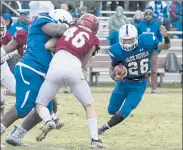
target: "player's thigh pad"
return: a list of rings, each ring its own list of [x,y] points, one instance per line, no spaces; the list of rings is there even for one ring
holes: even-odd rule
[[[141,82],[131,83],[130,85],[130,82],[128,86],[128,90],[127,94],[126,99],[120,111],[120,112],[125,118],[130,114],[132,110],[136,108],[140,102],[142,98],[142,96],[143,96],[147,86],[147,80],[145,80]]]
[[[111,115],[113,115],[117,113],[121,107],[121,106],[125,99],[126,95],[126,87],[124,82],[122,81],[117,83],[116,84],[116,85],[113,91],[112,92],[109,102],[108,107],[108,113]]]
[[[21,66],[16,66],[15,69],[16,87],[16,101],[15,106],[18,113],[19,117],[23,117],[27,116],[27,115],[35,106],[35,101],[41,85],[43,83],[44,79],[45,78],[36,73],[31,70]]]
[[[90,87],[89,86],[84,77],[82,70],[82,68],[76,67],[72,67],[68,68],[68,77],[66,81],[67,81],[67,86],[68,84],[71,89],[73,93],[80,103],[84,106],[88,105],[94,102],[93,101],[93,100]]]
[[[67,77],[67,71],[65,71],[64,66],[63,67],[61,62],[61,64],[57,62],[58,63],[54,63],[55,58],[54,57],[50,64],[50,66],[47,73],[45,80],[42,85],[39,91],[38,98],[37,96],[36,103],[41,104],[45,106],[47,106],[51,99],[54,99],[57,93],[62,85],[65,84],[65,81]]]

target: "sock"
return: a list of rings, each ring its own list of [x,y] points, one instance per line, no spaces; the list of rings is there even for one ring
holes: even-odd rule
[[[41,108],[39,112],[39,116],[42,118],[45,123],[51,120],[52,120],[49,110],[45,107],[43,108]]]
[[[54,120],[58,119],[57,115],[54,113],[52,113],[51,116],[53,120]]]
[[[87,121],[88,126],[90,134],[91,139],[98,140],[98,132],[97,123],[97,119],[95,118],[89,118]]]
[[[120,123],[124,120],[124,118],[119,112],[117,113],[111,117],[111,119],[106,123],[108,126],[110,128]]]
[[[7,128],[1,123],[1,135],[5,132]]]

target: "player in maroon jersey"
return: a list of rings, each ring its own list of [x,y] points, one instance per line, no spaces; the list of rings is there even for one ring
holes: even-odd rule
[[[4,51],[6,52],[2,54],[2,52],[1,53],[2,55],[1,56],[1,58],[5,56],[8,53],[12,52],[16,49],[18,49],[18,53],[20,56],[21,57],[23,56],[24,48],[25,44],[26,46],[27,36],[27,31],[23,30],[17,30],[12,39],[9,40],[7,44],[3,44],[3,47],[1,47],[1,51],[3,51]]]
[[[1,84],[6,87],[8,92],[10,95],[14,95],[15,91],[15,82],[16,84],[14,76],[11,72],[7,63],[5,60],[6,60],[6,58],[2,58],[4,59],[1,59]],[[10,33],[6,30],[6,26],[5,21],[1,16],[0,21],[0,47],[1,49],[3,45],[7,45],[9,42],[10,40],[11,42],[11,37]],[[4,114],[4,102],[5,104],[4,99],[5,101],[4,95],[2,89],[1,92],[1,99],[0,104],[1,118]],[[12,55],[11,53],[10,55]]]
[[[59,90],[61,86],[65,84],[69,86],[75,96],[85,109],[87,118],[87,122],[90,134],[91,142],[91,147],[99,148],[103,148],[104,146],[101,141],[98,137],[97,128],[97,120],[94,107],[93,100],[89,86],[84,77],[82,71],[82,66],[85,66],[88,62],[96,53],[99,49],[99,39],[95,36],[98,30],[99,24],[98,19],[94,15],[90,14],[84,14],[78,19],[76,27],[75,25],[66,30],[64,34],[58,39],[56,46],[55,54],[51,62],[44,82],[42,85],[37,98],[36,105],[36,110],[40,117],[45,121],[45,126],[41,129],[41,133],[37,135],[37,141],[43,140],[46,136],[48,132],[55,128],[55,125],[51,118],[49,111],[46,107],[51,99],[55,97],[56,94]],[[50,50],[54,50],[53,46]]]
[[[22,57],[24,52],[24,46],[26,45],[27,35],[27,31],[21,30],[17,30],[12,39],[11,36],[6,30],[6,33],[4,37],[2,37],[1,50],[1,71],[2,69],[1,76],[1,82],[7,89],[3,91],[4,95],[9,95],[14,96],[15,94],[15,79],[8,66],[6,60],[10,59],[14,54],[19,54],[20,57]],[[3,56],[2,52],[5,51],[5,50],[10,53],[6,54],[6,52]]]

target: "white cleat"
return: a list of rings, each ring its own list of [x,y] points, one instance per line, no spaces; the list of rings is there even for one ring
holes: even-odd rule
[[[23,144],[22,140],[26,132],[26,131],[20,128],[15,126],[15,128],[11,134],[7,137],[6,142],[7,144],[15,146],[21,146]]]
[[[36,138],[36,139],[38,142],[41,141],[46,138],[46,136],[51,130],[55,129],[56,125],[53,120],[49,121],[41,128],[40,133],[39,132]]]
[[[64,123],[60,120],[58,118],[55,120],[54,121],[56,125],[55,129],[61,129],[64,125]]]
[[[92,149],[96,149],[101,148],[99,149],[106,148],[107,148],[102,142],[99,138],[98,140],[91,139],[91,143],[90,148]]]

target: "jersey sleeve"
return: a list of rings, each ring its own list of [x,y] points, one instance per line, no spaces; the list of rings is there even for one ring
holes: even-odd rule
[[[13,37],[13,38],[17,43],[20,47],[21,46],[26,45],[27,37],[27,32],[24,30],[17,30]]]
[[[116,65],[117,65],[121,63],[121,55],[120,51],[121,49],[119,43],[112,45],[109,49],[109,54],[112,61],[111,64],[114,68]]]

